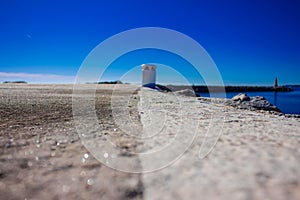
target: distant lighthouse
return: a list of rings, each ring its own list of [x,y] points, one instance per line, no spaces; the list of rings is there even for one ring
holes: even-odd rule
[[[278,81],[277,76],[274,81],[274,89],[277,89],[278,87]]]
[[[155,88],[156,84],[156,66],[154,65],[147,64],[143,64],[142,67],[142,86],[151,88]]]

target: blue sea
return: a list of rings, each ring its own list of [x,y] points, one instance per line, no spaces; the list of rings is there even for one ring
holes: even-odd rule
[[[300,114],[300,87],[291,86],[291,88],[295,91],[289,92],[245,92],[248,96],[252,97],[253,96],[261,96],[265,97],[268,101],[274,105],[276,105],[283,113],[288,114]],[[198,93],[203,97],[221,97],[221,94],[215,93],[210,94],[208,93]],[[227,93],[226,94],[227,98],[231,98],[241,92],[229,92]]]

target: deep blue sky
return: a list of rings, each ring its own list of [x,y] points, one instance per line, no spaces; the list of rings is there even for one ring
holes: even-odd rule
[[[70,82],[77,72],[83,60],[92,49],[102,41],[115,34],[129,29],[148,26],[163,27],[179,31],[191,37],[197,41],[206,49],[217,65],[226,84],[272,84],[274,77],[278,76],[280,84],[293,83],[300,83],[300,2],[296,0],[269,0],[265,1],[259,0],[245,1],[241,0],[205,1],[174,0],[170,1],[157,0],[151,1],[132,0],[124,1],[111,0],[83,1],[50,1],[2,0],[0,4],[0,81],[7,79],[25,79],[29,77],[34,77],[36,82],[53,78],[51,82]],[[59,75],[57,77],[51,76],[49,74]]]

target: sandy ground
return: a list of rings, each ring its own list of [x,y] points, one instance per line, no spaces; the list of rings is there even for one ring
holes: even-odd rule
[[[127,85],[118,86],[117,92],[112,92],[113,85],[97,85],[96,98],[84,98],[91,85],[86,85],[76,94],[83,105],[87,102],[95,103],[98,125],[89,121],[89,110],[83,106],[84,125],[87,127],[85,137],[77,133],[80,128],[75,126],[77,122],[72,112],[72,85],[37,85],[1,84],[0,92],[0,199],[203,199],[300,199],[300,119],[271,115],[265,112],[255,112],[235,109],[219,103],[191,97],[184,97],[147,90],[137,90]],[[102,147],[108,141],[113,143],[116,151]],[[126,173],[119,170],[138,172],[157,171],[149,173]],[[126,137],[129,131],[133,137]],[[113,166],[116,170],[106,166]]]
[[[171,166],[155,173],[142,175],[142,181],[145,189],[143,195],[145,199],[257,199],[300,199],[300,126],[299,119],[291,119],[280,116],[271,115],[266,112],[256,112],[237,109],[225,106],[217,99],[211,103],[206,99],[198,100],[192,97],[177,97],[183,106],[180,113],[175,112],[173,122],[181,116],[187,124],[177,134],[188,137],[196,132],[197,136],[192,144],[181,158]],[[142,96],[141,100],[146,99],[154,104],[160,103],[162,108],[167,108],[174,104],[169,95],[158,93],[154,96],[152,91],[145,90],[140,92]],[[169,123],[164,126],[170,126],[170,133],[178,129],[175,124]],[[144,119],[144,123],[149,123],[148,119]],[[192,122],[198,121],[197,126]]]

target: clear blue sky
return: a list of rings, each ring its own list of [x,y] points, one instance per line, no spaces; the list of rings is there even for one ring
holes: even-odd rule
[[[82,62],[89,52],[102,41],[115,34],[129,29],[148,26],[163,27],[179,31],[193,38],[203,46],[214,60],[220,71],[226,85],[272,84],[274,77],[278,76],[280,84],[295,83],[300,84],[300,0],[254,0],[250,1],[238,0],[206,1],[196,0],[175,0],[169,1],[157,0],[147,1],[135,0],[119,1],[115,0],[75,1],[58,1],[54,0],[48,1],[5,0],[0,2],[0,81],[8,79],[21,79],[54,82],[71,82]]]

